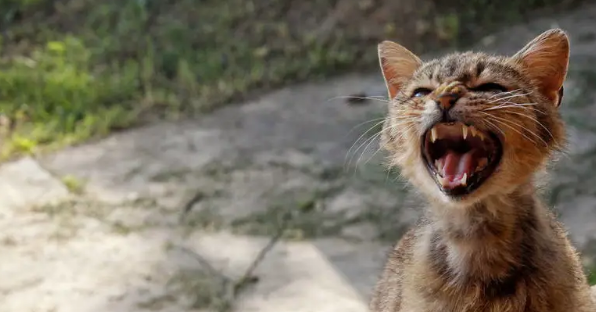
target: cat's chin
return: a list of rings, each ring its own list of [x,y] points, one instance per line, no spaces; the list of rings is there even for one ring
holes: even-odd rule
[[[463,200],[472,196],[495,172],[499,166],[502,155],[502,144],[500,138],[492,132],[478,129],[472,125],[467,125],[461,122],[453,122],[445,123],[441,122],[433,125],[424,134],[421,141],[422,157],[428,172],[441,192],[452,200]]]

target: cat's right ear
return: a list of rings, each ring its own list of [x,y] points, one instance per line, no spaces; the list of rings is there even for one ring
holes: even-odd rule
[[[414,54],[399,44],[389,41],[384,41],[378,45],[378,52],[381,69],[386,83],[389,95],[389,99],[394,99],[401,87],[407,80],[411,78],[415,71],[422,65],[422,61]]]
[[[529,43],[515,55],[511,58],[516,62],[521,64],[525,74],[539,87],[540,91],[550,99],[555,106],[559,106],[563,95],[563,84],[567,74],[569,59],[569,41],[568,37],[564,31],[559,29],[553,29],[544,32]]]

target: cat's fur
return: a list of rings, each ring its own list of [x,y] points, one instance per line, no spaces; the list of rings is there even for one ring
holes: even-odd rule
[[[507,57],[468,52],[450,55],[425,63],[401,45],[387,41],[379,44],[379,58],[390,97],[389,112],[382,131],[382,147],[388,151],[390,165],[399,167],[403,176],[427,197],[429,202],[424,218],[400,240],[390,255],[369,307],[376,312],[596,312],[596,299],[592,297],[576,251],[571,245],[563,228],[536,195],[535,179],[555,153],[565,147],[565,131],[558,109],[563,94],[562,87],[567,71],[569,55],[569,39],[562,30],[554,29],[542,34],[513,56]],[[504,85],[509,92],[500,95],[467,93],[454,105],[456,117],[481,129],[489,130],[502,134],[503,153],[498,169],[477,189],[468,195],[456,198],[448,196],[439,189],[423,163],[420,147],[423,134],[433,120],[437,103],[426,98],[413,97],[414,90],[421,87],[433,90],[441,89],[454,80],[470,88],[488,82]]]

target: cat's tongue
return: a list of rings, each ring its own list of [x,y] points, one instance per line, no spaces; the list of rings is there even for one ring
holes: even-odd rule
[[[442,187],[450,189],[462,185],[467,186],[467,179],[473,174],[474,170],[477,166],[477,160],[474,155],[474,151],[473,149],[465,153],[461,154],[451,150],[447,151],[444,156],[439,159],[442,165],[442,172],[441,172],[443,179],[441,179]]]

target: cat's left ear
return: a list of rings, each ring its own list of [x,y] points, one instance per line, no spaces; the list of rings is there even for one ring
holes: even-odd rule
[[[524,70],[524,74],[528,76],[539,87],[541,92],[550,99],[555,107],[560,105],[563,93],[563,83],[567,74],[569,59],[569,41],[568,37],[564,31],[560,29],[552,29],[543,33],[534,39],[516,54],[511,58],[516,62],[520,62]]]
[[[397,94],[405,82],[410,79],[416,70],[422,65],[422,61],[414,54],[399,44],[389,41],[385,41],[378,45],[378,49],[379,59],[381,68],[387,87],[389,95],[389,100],[394,99]]]

